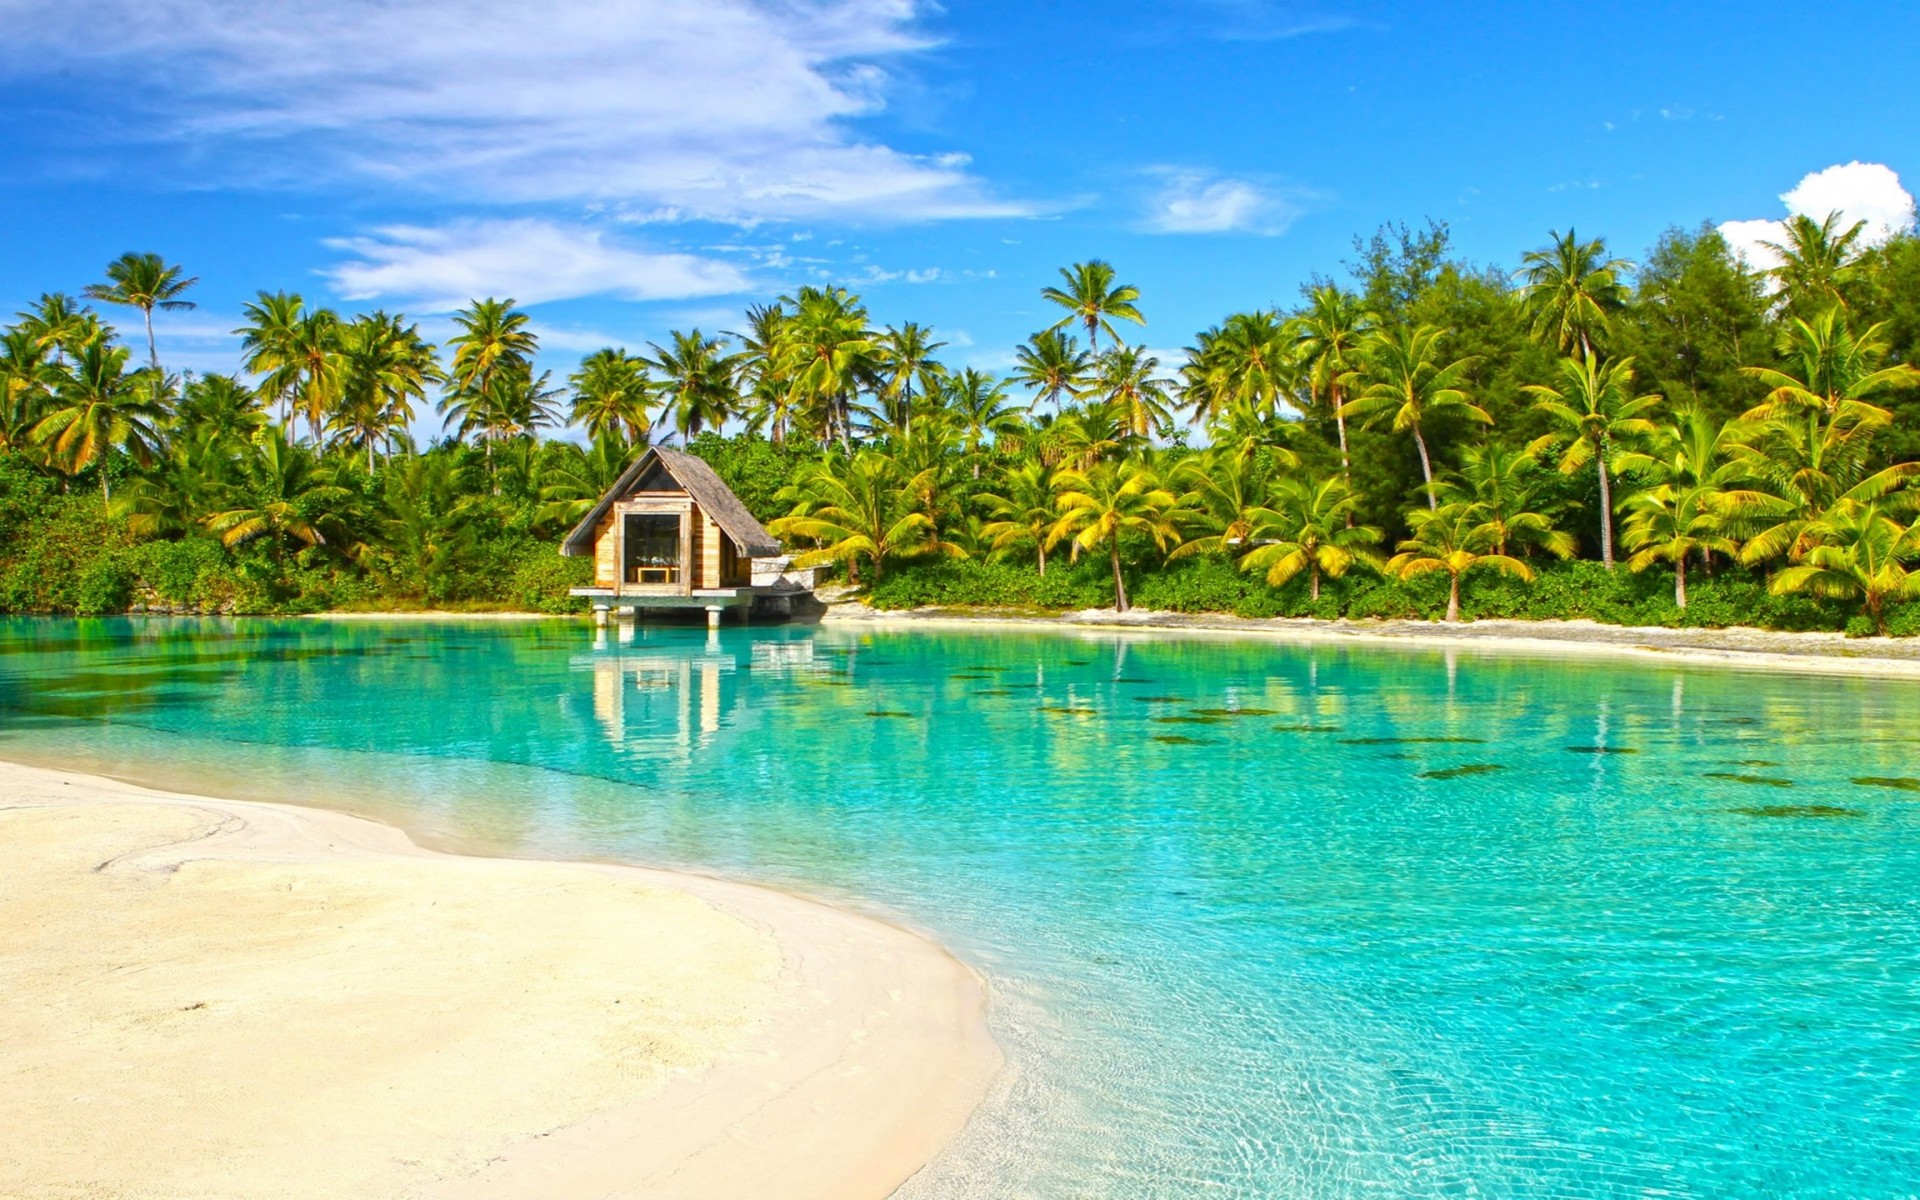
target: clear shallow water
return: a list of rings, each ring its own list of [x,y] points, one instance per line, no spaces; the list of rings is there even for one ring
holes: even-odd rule
[[[967,1135],[906,1190],[909,1197],[1913,1196],[1920,1176],[1920,792],[1850,781],[1920,777],[1913,684],[1383,649],[1304,648],[1249,641],[930,630],[654,629],[600,646],[579,624],[0,622],[0,755],[232,795],[321,802],[395,820],[437,845],[697,866],[852,900],[931,930],[990,975],[996,1029],[1015,1066]]]

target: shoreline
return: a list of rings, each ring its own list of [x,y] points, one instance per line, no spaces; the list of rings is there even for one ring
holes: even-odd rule
[[[1612,657],[1673,664],[1920,680],[1920,639],[1853,638],[1841,633],[1773,631],[1747,627],[1704,629],[1611,625],[1587,620],[1552,621],[1487,619],[1450,626],[1438,621],[1329,621],[1310,618],[1252,618],[1133,609],[1124,615],[1107,608],[1047,615],[947,608],[878,611],[856,600],[829,604],[822,626],[993,628],[1259,638],[1297,644],[1461,650],[1548,658]]]
[[[0,1193],[205,1196],[387,1194],[469,1200],[553,1197],[888,1197],[958,1134],[993,1083],[1003,1059],[986,1026],[985,982],[934,941],[874,918],[766,887],[645,867],[445,854],[421,847],[397,827],[329,810],[186,794],[0,760],[0,858],[35,911],[0,934],[0,977],[15,991],[0,1039],[0,1111],[13,1110],[14,1148],[0,1149]],[[107,1111],[124,1123],[108,1136],[93,1124]],[[359,987],[357,1008],[335,995]]]

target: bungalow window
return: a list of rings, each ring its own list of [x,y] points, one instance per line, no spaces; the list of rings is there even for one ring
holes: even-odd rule
[[[673,513],[657,514],[635,513],[625,515],[624,541],[625,547],[624,580],[632,584],[678,584],[681,578],[681,516]]]

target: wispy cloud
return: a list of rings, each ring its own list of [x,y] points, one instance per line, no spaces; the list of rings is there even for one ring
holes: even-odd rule
[[[897,221],[1015,214],[1026,209],[993,196],[963,155],[912,155],[858,136],[854,123],[883,108],[894,69],[930,43],[918,24],[920,0],[625,0],[615,5],[596,0],[408,0],[0,0],[11,48],[0,74],[18,77],[70,76],[113,86],[117,126],[151,141],[167,141],[245,178],[298,182],[335,175],[456,196],[467,202],[586,201],[621,207],[638,219],[750,220],[842,214]]]
[[[1273,188],[1242,179],[1220,176],[1206,171],[1171,167],[1155,169],[1148,173],[1159,181],[1150,199],[1143,227],[1152,232],[1175,234],[1203,234],[1236,232],[1275,235],[1284,233],[1302,211],[1298,203]]]
[[[1839,213],[1844,223],[1864,221],[1863,239],[1870,245],[1882,244],[1895,233],[1912,228],[1916,218],[1915,200],[1891,168],[1883,164],[1855,161],[1808,174],[1780,198],[1790,215],[1803,215],[1822,222],[1830,213]],[[1780,256],[1765,243],[1780,243],[1785,237],[1785,222],[1773,219],[1750,219],[1722,222],[1718,228],[1730,247],[1754,269],[1765,270],[1780,265]]]
[[[1227,41],[1275,41],[1318,34],[1335,33],[1355,27],[1359,22],[1351,16],[1327,12],[1320,8],[1274,0],[1195,0],[1195,5],[1206,18],[1204,29],[1210,36]]]
[[[614,242],[598,229],[531,219],[463,222],[440,228],[397,226],[384,228],[370,236],[333,240],[328,244],[351,257],[324,272],[344,298],[392,300],[426,312],[448,311],[480,296],[510,296],[525,305],[597,294],[642,301],[734,294],[751,289],[747,275],[733,263],[682,253],[655,253]]]

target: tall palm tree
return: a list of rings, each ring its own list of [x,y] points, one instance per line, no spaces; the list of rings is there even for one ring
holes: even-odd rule
[[[1341,457],[1343,477],[1351,487],[1351,473],[1344,405],[1346,376],[1356,367],[1359,350],[1377,322],[1359,298],[1333,285],[1321,285],[1312,289],[1307,308],[1293,318],[1296,341],[1307,366],[1311,392],[1334,415]]]
[[[770,428],[771,441],[779,445],[785,444],[795,398],[788,372],[789,356],[787,349],[792,316],[782,303],[750,305],[747,310],[748,330],[727,334],[742,345],[736,385],[743,398],[743,415],[750,430]]]
[[[935,390],[948,372],[934,355],[948,343],[934,340],[930,328],[909,321],[898,328],[889,326],[874,339],[874,356],[886,423],[904,435],[910,434],[916,393],[927,396]]]
[[[1054,499],[1053,472],[1039,459],[1030,459],[1012,466],[1001,474],[997,491],[980,494],[977,498],[992,520],[981,530],[995,556],[1002,556],[1017,548],[1032,546],[1037,552],[1038,574],[1044,578],[1047,562],[1047,534],[1060,517]]]
[[[963,451],[972,461],[972,473],[975,480],[980,478],[980,453],[987,439],[1011,428],[1017,421],[1017,414],[1009,405],[1004,384],[993,376],[972,368],[967,368],[957,375],[949,377],[941,389],[945,409],[952,417],[960,433]]]
[[[1282,396],[1291,395],[1299,379],[1299,367],[1292,353],[1292,341],[1275,312],[1233,313],[1220,328],[1202,334],[1199,345],[1188,350],[1188,361],[1182,371],[1185,395],[1195,420],[1212,421],[1237,404],[1259,410],[1274,410]]]
[[[780,537],[795,536],[821,543],[820,547],[794,556],[794,566],[803,567],[830,562],[847,563],[850,582],[858,586],[860,563],[870,563],[875,581],[881,579],[887,558],[915,557],[939,551],[957,557],[965,552],[938,539],[931,517],[912,507],[913,498],[921,490],[918,479],[904,474],[894,460],[877,450],[861,448],[849,457],[831,456],[811,465],[777,495],[794,506],[793,513],[770,523],[769,530]]]
[[[1769,590],[1778,595],[1806,591],[1829,599],[1859,600],[1881,637],[1887,634],[1887,607],[1890,603],[1920,598],[1920,574],[1908,572],[1907,565],[1920,555],[1920,524],[1902,525],[1883,502],[1842,500],[1810,525],[1808,532],[1814,543],[1800,563],[1785,568],[1774,575]]]
[[[488,391],[496,374],[505,371],[525,370],[530,376],[532,360],[538,348],[538,337],[529,329],[530,316],[516,308],[514,300],[490,298],[473,302],[453,315],[453,322],[460,332],[447,343],[453,351],[450,375],[455,390],[482,394]]]
[[[1424,432],[1425,423],[1434,416],[1456,415],[1490,426],[1493,418],[1469,400],[1466,376],[1474,360],[1466,357],[1443,364],[1440,360],[1441,329],[1424,324],[1375,330],[1362,343],[1355,368],[1342,377],[1343,384],[1355,395],[1339,411],[1368,423],[1390,414],[1393,431],[1411,433],[1418,451],[1430,511],[1438,507],[1431,460]]]
[[[1120,345],[1099,356],[1094,370],[1080,395],[1095,398],[1119,412],[1134,437],[1145,438],[1156,431],[1165,434],[1172,426],[1172,398],[1169,389],[1173,381],[1158,374],[1159,360],[1142,348]]]
[[[1460,620],[1460,583],[1465,574],[1477,568],[1487,568],[1527,581],[1534,577],[1531,568],[1522,560],[1494,552],[1492,535],[1476,504],[1456,503],[1426,512],[1415,511],[1408,514],[1411,536],[1399,543],[1396,554],[1387,564],[1387,570],[1403,579],[1441,570],[1449,576],[1449,598],[1444,620],[1450,623]]]
[[[91,299],[134,307],[142,311],[150,352],[150,364],[156,380],[161,375],[153,324],[153,312],[157,308],[169,311],[192,310],[195,303],[179,298],[198,281],[197,277],[185,277],[181,266],[166,264],[159,254],[127,252],[106,267],[107,282],[89,285],[85,293]]]
[[[643,443],[650,437],[655,388],[648,375],[646,360],[609,346],[587,356],[569,379],[573,395],[569,421],[584,428],[595,442],[617,431],[627,443]]]
[[[341,321],[332,309],[302,310],[289,329],[282,349],[289,361],[285,369],[292,381],[291,404],[306,418],[313,442],[319,444],[324,424],[339,402],[343,380],[343,364],[340,353]],[[284,372],[278,370],[267,375],[266,382],[270,388],[280,382]]]
[[[330,421],[345,443],[365,449],[368,473],[374,471],[376,447],[391,446],[392,434],[412,424],[415,401],[424,401],[428,384],[443,379],[434,346],[420,335],[416,326],[403,325],[398,317],[377,311],[342,328],[338,339],[341,382],[339,401]]]
[[[1835,211],[1818,224],[1805,214],[1796,214],[1787,220],[1782,242],[1761,242],[1782,260],[1766,273],[1778,284],[1782,296],[1791,309],[1801,312],[1814,312],[1846,304],[1842,289],[1852,281],[1866,223],[1863,219],[1842,230],[1840,213]]]
[[[1044,287],[1041,292],[1043,298],[1067,310],[1067,315],[1050,328],[1057,330],[1077,322],[1086,331],[1092,351],[1098,353],[1098,334],[1104,330],[1116,345],[1122,341],[1110,322],[1116,319],[1129,321],[1143,326],[1147,323],[1137,307],[1140,292],[1132,285],[1116,284],[1116,271],[1103,260],[1091,260],[1059,270],[1066,287]]]
[[[1350,519],[1358,499],[1342,478],[1293,475],[1275,483],[1270,506],[1252,529],[1252,548],[1241,556],[1237,565],[1244,571],[1266,570],[1266,582],[1277,589],[1305,570],[1309,573],[1310,600],[1320,599],[1322,575],[1338,579],[1357,564],[1379,569],[1380,560],[1372,548],[1383,538],[1380,529],[1353,523]]]
[[[797,400],[820,430],[823,443],[838,440],[844,449],[850,445],[853,395],[864,382],[878,378],[878,347],[868,323],[868,313],[855,296],[841,288],[804,288],[782,300],[794,313],[787,331],[784,367]]]
[[[726,353],[727,342],[719,337],[708,337],[696,328],[686,332],[671,331],[668,348],[652,342],[653,357],[643,361],[660,376],[663,415],[671,414],[674,428],[684,442],[698,435],[703,429],[719,427],[737,409],[736,379],[742,356]]]
[[[1604,238],[1581,242],[1571,227],[1564,235],[1552,231],[1552,246],[1523,254],[1520,273],[1522,303],[1532,318],[1535,336],[1546,338],[1563,353],[1576,353],[1591,361],[1613,314],[1624,307],[1630,292],[1625,278],[1634,266],[1626,260],[1608,257]]]
[[[1561,386],[1527,385],[1524,390],[1536,398],[1535,409],[1549,416],[1560,428],[1535,440],[1527,452],[1539,456],[1561,446],[1558,468],[1567,475],[1593,464],[1598,475],[1600,500],[1600,535],[1603,563],[1610,571],[1614,565],[1612,476],[1618,447],[1625,442],[1653,435],[1656,426],[1645,416],[1662,402],[1657,394],[1633,396],[1633,358],[1621,359],[1603,366],[1594,357],[1566,358],[1560,362]]]
[[[60,379],[48,412],[35,425],[31,437],[48,448],[51,458],[68,476],[75,476],[97,465],[104,505],[111,505],[110,458],[118,450],[144,466],[152,461],[163,443],[159,427],[167,415],[147,370],[127,371],[128,349],[96,340],[82,347],[70,370]]]
[[[242,366],[246,370],[262,377],[262,390],[270,405],[285,402],[287,423],[291,423],[295,398],[309,365],[299,350],[303,335],[310,336],[316,331],[308,322],[303,299],[299,294],[284,292],[268,293],[263,290],[242,308],[246,324],[232,332],[242,338]]]
[[[1084,386],[1093,366],[1094,356],[1080,347],[1076,339],[1058,328],[1037,332],[1016,349],[1016,362],[1011,378],[1033,392],[1035,406],[1044,398],[1058,411],[1063,396],[1077,394]]]
[[[1104,546],[1108,551],[1113,580],[1116,610],[1124,614],[1130,608],[1121,567],[1120,540],[1129,533],[1149,536],[1164,553],[1179,544],[1180,534],[1174,515],[1179,499],[1162,485],[1158,476],[1147,463],[1134,458],[1117,464],[1099,464],[1089,471],[1062,470],[1055,478],[1056,495],[1060,516],[1048,534],[1049,546],[1070,539],[1079,550],[1093,552]]]

